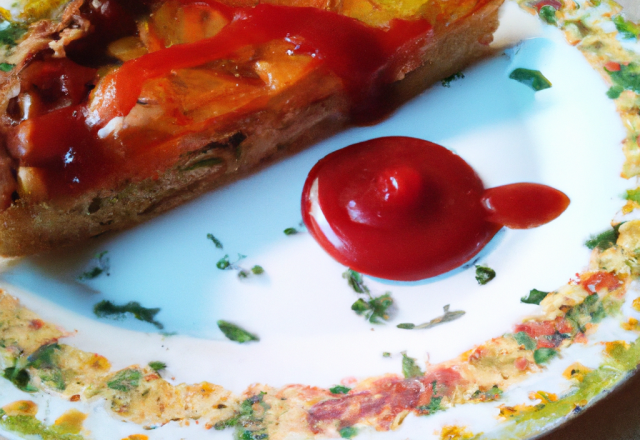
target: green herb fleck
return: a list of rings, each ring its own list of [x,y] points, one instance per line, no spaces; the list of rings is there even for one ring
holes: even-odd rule
[[[624,87],[623,87],[619,85],[615,85],[611,87],[610,87],[607,92],[607,96],[611,99],[618,99],[624,90]]]
[[[350,439],[356,436],[358,432],[358,431],[355,427],[351,426],[340,429],[339,433],[340,433],[341,438]]]
[[[15,46],[20,38],[25,34],[27,30],[26,26],[18,23],[13,23],[5,22],[0,25],[0,45]]]
[[[471,397],[471,400],[488,401],[494,401],[500,399],[503,393],[503,391],[495,384],[491,389],[483,391],[479,389],[474,392]]]
[[[226,337],[232,341],[240,343],[244,343],[252,341],[259,341],[258,336],[252,334],[238,326],[232,323],[222,320],[218,320],[217,324],[219,328],[223,333]]]
[[[552,87],[551,83],[540,71],[522,68],[518,68],[513,70],[509,76],[510,79],[513,79],[531,88],[535,91],[540,91]]]
[[[333,394],[347,394],[351,389],[347,387],[341,385],[337,385],[333,387],[328,390]]]
[[[582,303],[573,307],[567,312],[565,316],[568,321],[572,323],[577,330],[584,333],[586,330],[585,325],[590,322],[593,323],[598,323],[607,315],[602,301],[597,294],[587,296]]]
[[[640,25],[624,19],[621,14],[616,16],[612,17],[612,21],[615,25],[618,31],[624,38],[631,39],[637,39],[640,35]]]
[[[636,93],[640,93],[640,64],[630,63],[628,65],[620,64],[620,70],[614,71],[607,71],[614,84],[626,90],[630,90]]]
[[[546,292],[535,289],[531,289],[528,295],[529,296],[523,297],[521,299],[522,304],[523,303],[539,305],[544,298],[550,293]]]
[[[264,269],[260,266],[259,265],[255,265],[251,268],[251,272],[256,275],[260,275],[264,273]]]
[[[486,266],[476,265],[476,273],[475,277],[477,282],[481,285],[485,285],[496,277],[496,271]]]
[[[384,358],[389,358],[391,357],[391,353],[389,352],[383,352],[382,355]]]
[[[95,255],[90,264],[90,268],[79,276],[78,275],[78,280],[84,281],[94,279],[104,273],[108,276],[110,275],[109,271],[110,267],[110,261],[107,255],[109,251],[104,251]]]
[[[209,233],[207,235],[207,239],[211,240],[215,246],[215,247],[219,249],[223,249],[223,245],[213,234]]]
[[[598,248],[601,252],[615,245],[617,241],[619,234],[619,228],[624,223],[620,223],[611,229],[594,236],[587,240],[585,244],[588,248],[592,250]]]
[[[230,268],[231,264],[229,260],[229,257],[230,256],[226,255],[220,259],[216,264],[216,267],[221,270],[227,270]]]
[[[558,354],[556,350],[551,348],[539,348],[534,351],[534,360],[537,364],[541,364],[545,363],[549,361]]]
[[[540,18],[542,19],[547,23],[552,25],[556,25],[557,24],[556,15],[556,10],[553,6],[547,5],[546,5],[541,8],[540,7],[539,14]]]
[[[157,373],[158,372],[162,370],[165,370],[167,366],[166,363],[159,361],[151,361],[153,362],[149,362],[148,366]]]
[[[30,376],[26,368],[14,367],[7,367],[3,373],[3,377],[8,380],[12,383],[19,389],[25,392],[32,393],[37,391],[37,388],[30,384]]]
[[[298,234],[299,232],[296,228],[292,227],[291,227],[284,229],[283,233],[288,236]]]
[[[350,269],[346,270],[342,275],[347,281],[349,286],[357,293],[361,294],[365,294],[369,293],[369,289],[364,285],[363,276],[359,273]]]
[[[378,297],[371,297],[367,300],[360,298],[351,307],[357,314],[363,316],[371,323],[377,324],[381,323],[381,320],[388,320],[389,318],[388,310],[393,304],[393,300],[389,293],[386,293]]]
[[[463,316],[467,312],[461,311],[450,311],[450,305],[446,305],[443,307],[444,315],[435,318],[425,323],[417,325],[410,323],[402,323],[397,325],[397,328],[410,330],[417,329],[428,329],[440,324],[452,321],[458,319]]]
[[[537,347],[537,343],[536,340],[529,336],[526,332],[522,331],[513,335],[517,343],[522,346],[527,350],[533,350]]]
[[[640,203],[640,189],[634,189],[632,190],[627,190],[626,193],[625,199],[628,200],[633,201],[637,203]]]
[[[429,415],[439,411],[444,411],[444,408],[440,405],[443,398],[442,396],[436,396],[437,392],[437,382],[433,380],[432,385],[432,395],[430,401],[428,405],[421,405],[416,408],[421,414],[425,415]]]
[[[403,353],[402,364],[402,370],[404,377],[408,379],[410,378],[421,377],[425,375],[418,365],[416,365],[416,360],[410,357]]]
[[[217,430],[221,430],[230,427],[236,427],[236,439],[241,440],[263,440],[269,438],[266,429],[262,423],[265,412],[271,407],[263,401],[264,393],[260,393],[245,400],[241,403],[239,410],[236,415],[226,420],[217,423],[213,426]]]
[[[160,312],[161,308],[145,308],[138,302],[132,301],[124,305],[116,305],[108,300],[104,300],[94,305],[94,313],[97,317],[102,318],[123,319],[127,313],[132,314],[135,319],[153,324],[156,328],[163,329],[164,327],[161,323],[155,320],[155,316]]]
[[[443,79],[441,82],[442,86],[448,88],[450,87],[452,82],[461,79],[465,78],[465,76],[462,72],[458,72],[448,77]]]
[[[0,71],[5,72],[9,72],[16,66],[13,64],[6,63],[2,62],[4,63],[0,63]]]
[[[131,369],[125,369],[120,371],[109,381],[107,383],[108,388],[118,391],[129,392],[138,387],[143,374],[139,370]]]
[[[58,355],[61,349],[60,345],[56,343],[41,346],[41,347],[28,357],[29,366],[39,371],[38,374],[42,381],[50,384],[57,389],[62,391],[66,389],[66,384],[61,370],[58,364]]]
[[[37,438],[41,440],[85,440],[82,435],[66,432],[62,426],[48,426],[41,422],[33,416],[23,415],[9,416],[0,409],[0,426],[3,430],[19,434],[26,438]]]

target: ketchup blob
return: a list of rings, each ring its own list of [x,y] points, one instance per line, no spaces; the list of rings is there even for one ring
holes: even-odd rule
[[[511,184],[486,190],[477,174],[463,159],[442,146],[420,139],[405,137],[383,137],[355,144],[330,154],[318,162],[309,173],[302,194],[302,217],[310,233],[334,259],[356,271],[381,278],[404,281],[415,281],[443,274],[464,264],[480,251],[503,226],[519,229],[535,227],[555,219],[568,207],[569,199],[564,193],[544,185],[528,183]]]

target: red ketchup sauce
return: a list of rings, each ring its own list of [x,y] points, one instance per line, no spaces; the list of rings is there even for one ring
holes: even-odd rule
[[[174,70],[200,66],[213,61],[233,57],[238,50],[250,45],[259,45],[275,39],[286,39],[296,44],[294,52],[312,54],[317,62],[341,78],[351,101],[352,120],[360,124],[378,120],[388,107],[384,94],[385,86],[394,81],[397,67],[412,62],[418,51],[412,49],[423,45],[432,35],[432,26],[425,20],[393,20],[386,30],[370,27],[355,19],[324,10],[307,7],[292,7],[261,4],[255,7],[230,7],[212,0],[181,0],[185,4],[197,4],[217,10],[231,21],[214,37],[192,43],[172,46],[126,62],[100,81],[91,110],[86,107],[86,80],[79,81],[77,87],[85,89],[85,102],[73,109],[56,107],[49,113],[31,116],[10,133],[7,140],[10,150],[22,165],[40,167],[50,197],[81,192],[89,188],[108,185],[112,176],[136,157],[132,152],[139,146],[122,144],[99,138],[97,131],[115,117],[127,115],[136,104],[145,81],[170,74]],[[107,45],[103,34],[113,28],[118,37],[134,31],[127,2],[108,0],[109,7],[86,12],[97,28],[89,36],[74,43],[68,50],[72,60],[92,66],[103,59],[104,55],[87,56],[87,47],[101,41],[100,47]],[[140,178],[154,177],[162,170],[145,170],[149,166],[140,162]],[[44,143],[47,138],[57,140]],[[80,127],[84,121],[87,128]]]
[[[355,144],[330,154],[318,162],[310,172],[303,189],[302,202],[303,220],[311,234],[334,259],[356,271],[381,278],[404,281],[415,281],[443,274],[464,264],[480,251],[503,226],[516,229],[525,229],[540,226],[558,217],[569,206],[569,199],[564,193],[542,184],[520,183],[485,189],[478,175],[463,159],[442,146],[423,140],[405,137],[383,137]]]

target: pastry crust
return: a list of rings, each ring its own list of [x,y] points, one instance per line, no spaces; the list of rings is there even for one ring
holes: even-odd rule
[[[19,256],[38,253],[84,240],[107,232],[132,227],[214,188],[244,176],[285,155],[293,153],[341,130],[350,125],[349,98],[339,78],[326,69],[317,69],[271,96],[266,104],[235,117],[218,118],[217,122],[168,141],[159,147],[175,151],[171,159],[155,164],[161,171],[152,177],[135,179],[135,170],[124,170],[106,186],[85,191],[79,195],[40,200],[21,196],[0,214],[0,255]],[[458,72],[473,62],[490,54],[489,43],[498,24],[498,9],[503,0],[489,0],[479,5],[476,10],[446,26],[434,25],[434,37],[423,47],[412,48],[420,57],[420,62],[410,61],[401,66],[396,66],[397,80],[392,84],[394,100],[391,105],[396,106],[416,95],[437,81]],[[56,24],[46,20],[35,24],[30,36],[18,46],[11,59],[16,66],[13,74],[0,78],[1,104],[6,111],[9,100],[17,95],[20,87],[19,73],[41,50],[53,50],[62,56],[66,43],[52,37],[77,39],[88,25],[77,13],[82,0],[76,0],[69,5],[62,20]],[[12,177],[17,162],[4,152],[0,157],[0,182],[7,181],[1,192],[5,198],[14,191]],[[208,160],[209,167],[198,166]]]

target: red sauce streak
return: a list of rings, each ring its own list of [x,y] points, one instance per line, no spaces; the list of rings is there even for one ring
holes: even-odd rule
[[[109,185],[114,173],[130,159],[135,145],[118,145],[116,152],[96,135],[98,130],[114,117],[127,115],[136,104],[145,81],[168,74],[173,70],[194,67],[219,59],[232,58],[237,51],[245,46],[262,44],[275,39],[286,39],[296,44],[295,52],[313,55],[317,60],[342,79],[345,89],[351,98],[353,121],[362,123],[378,120],[385,107],[384,87],[395,80],[395,67],[411,62],[417,51],[432,35],[432,26],[424,20],[411,21],[393,20],[387,30],[370,27],[354,19],[324,10],[304,7],[291,7],[262,4],[255,7],[229,7],[212,0],[182,0],[186,4],[195,3],[217,9],[232,21],[215,36],[194,43],[172,46],[127,62],[104,78],[99,84],[91,117],[99,116],[99,122],[88,128],[80,127],[89,115],[85,105],[80,108],[50,108],[51,114],[31,115],[7,136],[10,149],[23,165],[37,165],[40,169],[50,197],[78,193],[90,188]],[[98,24],[89,36],[74,43],[69,51],[78,63],[91,64],[103,58],[87,56],[87,45],[108,43],[103,34],[113,27],[117,35],[132,33],[131,18],[134,14],[124,1],[109,0],[104,8],[85,11]],[[73,85],[72,89],[85,92],[84,76]],[[84,74],[89,71],[94,78],[96,72],[66,60],[67,66],[73,64]],[[60,90],[68,90],[66,83]],[[74,97],[72,105],[78,104]]]
[[[324,428],[332,426],[334,421],[339,421],[339,429],[352,426],[367,418],[375,418],[376,429],[388,430],[398,414],[406,410],[412,410],[425,415],[429,412],[424,408],[428,405],[433,397],[451,396],[455,387],[461,380],[460,374],[452,369],[441,369],[428,373],[423,377],[408,379],[403,379],[396,377],[386,377],[373,383],[369,390],[358,392],[352,392],[342,397],[321,402],[313,406],[308,412],[307,420],[312,431],[316,434],[323,432]],[[433,387],[435,382],[436,386],[435,394]]]
[[[168,74],[173,70],[194,67],[216,60],[230,57],[242,47],[261,44],[277,39],[287,39],[297,44],[296,52],[313,54],[342,79],[355,104],[353,109],[356,119],[367,120],[370,106],[378,100],[381,86],[392,82],[394,78],[388,76],[392,71],[386,68],[408,56],[408,49],[425,42],[432,34],[432,26],[424,20],[409,21],[393,19],[387,31],[368,26],[352,18],[316,8],[277,6],[266,4],[244,8],[230,8],[211,1],[207,2],[232,18],[231,22],[214,37],[193,43],[173,46],[127,62],[100,83],[99,94],[105,98],[98,103],[96,110],[103,124],[115,117],[127,115],[135,105],[145,81]]]
[[[573,333],[574,329],[570,322],[561,317],[559,317],[552,321],[534,321],[516,325],[513,333],[524,332],[537,342],[537,348],[555,348],[559,346],[565,338],[563,335]]]
[[[371,140],[350,146],[330,154],[316,164],[309,174],[303,190],[302,203],[303,219],[310,232],[323,248],[338,261],[356,271],[382,278],[406,281],[414,281],[439,275],[461,266],[479,252],[504,225],[516,228],[534,227],[552,220],[561,214],[569,204],[568,197],[555,189],[539,184],[515,184],[485,190],[475,171],[461,158],[445,148],[425,140],[403,137],[385,137]]]

